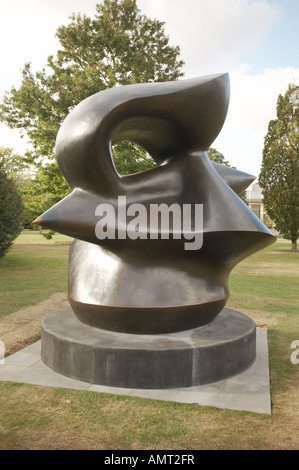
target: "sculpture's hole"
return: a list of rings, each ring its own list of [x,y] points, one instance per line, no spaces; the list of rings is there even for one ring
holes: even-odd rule
[[[158,165],[155,161],[143,147],[139,145],[132,141],[122,141],[112,147],[112,152],[114,164],[118,173],[121,175],[125,175],[137,173],[156,167]]]

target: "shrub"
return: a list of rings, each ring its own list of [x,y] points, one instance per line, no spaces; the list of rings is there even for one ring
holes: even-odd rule
[[[22,221],[23,207],[21,195],[19,193],[13,180],[9,179],[2,165],[0,165],[0,259],[4,256],[10,248],[14,239],[18,236],[22,229]]]

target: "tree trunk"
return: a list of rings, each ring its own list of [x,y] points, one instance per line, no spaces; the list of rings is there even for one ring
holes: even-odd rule
[[[292,241],[292,247],[291,251],[293,252],[297,252],[297,240],[293,240],[295,241]]]

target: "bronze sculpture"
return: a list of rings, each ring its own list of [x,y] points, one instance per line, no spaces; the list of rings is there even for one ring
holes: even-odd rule
[[[56,150],[58,163],[73,192],[36,220],[37,224],[75,238],[70,251],[69,268],[69,300],[74,313],[81,322],[100,329],[133,334],[162,334],[197,328],[212,322],[223,309],[228,298],[228,276],[233,267],[244,258],[274,242],[275,237],[237,196],[255,179],[249,175],[210,161],[206,152],[222,128],[227,112],[229,100],[229,83],[228,74],[174,82],[129,85],[103,91],[88,98],[73,109],[62,125],[57,137]],[[148,209],[153,205],[167,204],[192,205],[199,204],[203,206],[202,247],[197,250],[185,250],[183,238],[177,238],[170,226],[169,238],[163,238],[160,226],[158,237],[152,237],[145,231],[143,238],[130,239],[125,229],[132,216],[127,218],[123,226],[116,223],[114,238],[98,239],[95,228],[97,223],[96,208],[102,204],[111,204],[117,215],[119,196],[125,196],[127,206],[139,203]],[[143,146],[157,162],[158,167],[148,171],[128,176],[118,176],[113,163],[111,145],[124,140],[131,140]]]

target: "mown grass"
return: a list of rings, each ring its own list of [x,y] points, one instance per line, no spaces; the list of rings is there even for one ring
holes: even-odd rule
[[[69,245],[71,239],[61,235],[57,235],[51,240],[47,240],[38,233],[31,233],[25,232],[18,237],[14,244],[12,249],[0,262],[0,290],[1,294],[0,311],[0,318],[24,308],[47,299],[54,293],[67,291],[67,277]]]
[[[121,449],[183,450],[220,449],[296,449],[298,445],[298,412],[295,420],[290,411],[277,410],[272,416],[190,405],[89,392],[31,386],[23,384],[3,383],[1,387],[1,401],[4,409],[1,418],[0,449]]]
[[[255,320],[257,325],[268,328],[272,408],[272,414],[268,415],[213,408],[89,392],[2,382],[0,386],[0,449],[101,449],[110,450],[123,449],[180,450],[213,449],[299,449],[299,364],[292,364],[290,360],[291,350],[290,345],[293,340],[299,339],[298,292],[299,254],[291,253],[288,241],[279,240],[276,244],[248,258],[236,267],[229,278],[231,295],[228,306],[241,310]],[[10,290],[15,296],[20,297],[19,305],[27,303],[27,294],[31,288],[38,299],[40,289],[60,290],[67,277],[67,246],[44,243],[43,250],[38,246],[31,246],[31,250],[17,241],[8,257],[10,265],[2,264],[6,274],[0,278],[1,287],[17,283],[20,289]],[[37,284],[37,272],[44,270],[43,279]],[[49,288],[46,281],[47,277],[53,279]],[[26,276],[32,281],[25,283]],[[25,260],[31,259],[31,264]]]
[[[253,317],[257,324],[261,323],[269,327],[270,368],[272,373],[271,377],[273,391],[275,395],[275,383],[279,383],[280,387],[288,386],[288,379],[294,370],[294,366],[290,361],[290,345],[292,341],[299,338],[299,294],[298,287],[299,265],[299,253],[291,253],[290,248],[290,243],[282,239],[278,239],[277,243],[250,257],[238,265],[231,274],[229,283],[231,294],[228,306],[238,309]]]

